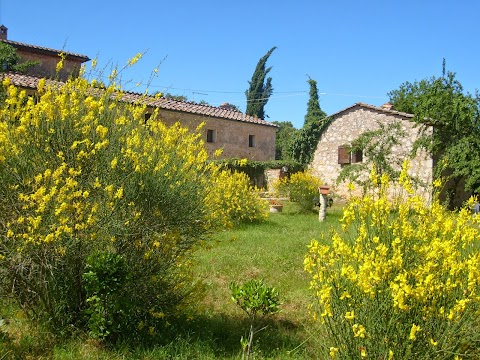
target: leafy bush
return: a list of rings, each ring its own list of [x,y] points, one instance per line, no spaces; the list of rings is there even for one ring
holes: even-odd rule
[[[273,287],[267,286],[263,280],[252,279],[240,285],[236,283],[231,283],[229,287],[231,292],[231,298],[248,316],[250,320],[250,329],[248,337],[245,339],[242,337],[241,341],[243,353],[247,360],[249,359],[252,352],[254,335],[262,329],[255,329],[255,322],[259,314],[264,316],[276,313],[279,311],[280,302],[278,291]]]
[[[297,172],[288,177],[283,178],[273,184],[276,191],[281,195],[288,196],[290,201],[298,203],[304,211],[311,211],[314,205],[314,199],[319,197],[319,192],[318,187],[322,184],[321,180],[307,171],[305,172]]]
[[[0,288],[2,296],[10,294],[33,315],[48,322],[58,330],[69,328],[69,324],[85,326],[84,310],[89,307],[82,277],[90,255],[105,251],[122,257],[129,281],[122,295],[134,306],[123,329],[128,336],[141,329],[153,334],[165,319],[183,310],[195,289],[189,273],[189,253],[209,230],[209,211],[204,201],[211,188],[208,175],[216,166],[207,162],[207,154],[198,134],[176,125],[169,128],[160,122],[144,123],[145,106],[119,103],[113,86],[104,90],[92,89],[84,79],[71,79],[64,85],[47,86],[42,80],[38,86],[38,101],[10,84],[8,78],[3,81],[8,96],[0,110]]]
[[[120,333],[131,304],[126,303],[124,298],[121,293],[125,291],[128,278],[128,274],[125,261],[123,257],[117,254],[109,252],[90,255],[87,259],[86,272],[83,274],[84,286],[86,293],[86,301],[88,305],[86,312],[89,316],[89,320],[88,324],[91,336],[95,338],[114,338]]]
[[[479,300],[478,288],[480,284],[479,217],[472,217],[469,208],[464,208],[458,213],[450,213],[436,201],[427,205],[420,196],[414,195],[412,184],[407,175],[405,166],[399,180],[404,189],[403,196],[390,203],[386,196],[389,180],[386,174],[381,177],[379,193],[352,200],[344,210],[342,230],[332,232],[331,243],[324,245],[315,240],[311,242],[308,254],[305,258],[305,268],[312,276],[311,287],[316,296],[315,317],[319,316],[327,333],[327,349],[323,355],[344,358],[396,358],[429,359],[478,358],[480,354]]]
[[[249,177],[245,173],[239,172],[232,172],[229,170],[218,170],[212,176],[210,192],[206,199],[207,206],[210,210],[212,226],[223,227],[231,227],[243,222],[252,222],[265,220],[268,216],[268,205],[265,201],[261,199],[257,189],[250,185]]]

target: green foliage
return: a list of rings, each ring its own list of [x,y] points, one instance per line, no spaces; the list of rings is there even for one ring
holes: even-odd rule
[[[309,79],[308,82],[310,86],[310,96],[307,108],[307,113],[304,122],[304,126],[295,135],[290,147],[289,151],[293,160],[302,164],[307,164],[311,162],[319,140],[321,135],[328,123],[326,116],[326,113],[321,110],[318,95],[317,83],[314,79]]]
[[[263,120],[266,116],[264,110],[264,108],[268,101],[273,91],[273,88],[271,84],[272,78],[270,77],[266,78],[272,67],[266,68],[266,62],[276,48],[277,47],[272,47],[258,62],[249,84],[249,89],[247,89],[245,93],[247,101],[246,114],[258,117]]]
[[[309,99],[307,106],[307,112],[305,116],[304,122],[304,126],[310,123],[317,123],[328,115],[321,109],[320,104],[317,85],[316,81],[310,78],[307,82],[310,84]]]
[[[278,291],[274,288],[266,285],[263,280],[252,279],[241,285],[232,282],[229,287],[231,292],[231,298],[248,316],[251,322],[249,335],[247,339],[242,338],[241,341],[243,353],[249,360],[253,347],[254,334],[261,330],[254,328],[256,318],[258,314],[264,316],[278,312],[280,304]]]
[[[311,276],[311,287],[315,297],[315,318],[320,319],[326,342],[322,350],[323,357],[388,359],[477,359],[480,353],[479,343],[480,339],[479,322],[480,299],[476,293],[480,282],[480,246],[479,217],[472,217],[470,209],[474,199],[461,212],[449,212],[436,200],[428,203],[420,196],[415,194],[407,173],[408,168],[404,167],[398,184],[403,188],[396,199],[388,200],[389,188],[388,176],[382,176],[380,187],[362,197],[352,199],[344,209],[341,229],[336,229],[322,241],[312,241],[304,262],[305,268]],[[378,181],[379,174],[373,174],[372,181]]]
[[[245,159],[233,158],[228,158],[230,159],[216,160],[213,162],[222,168],[225,168],[234,171],[243,172],[249,176],[251,183],[255,184],[258,187],[265,187],[266,184],[259,179],[263,179],[265,170],[270,169],[280,169],[285,166],[289,168],[289,173],[294,173],[299,171],[303,171],[304,167],[303,165],[291,160],[258,161]]]
[[[309,172],[297,172],[288,177],[283,178],[274,184],[275,190],[281,195],[288,196],[290,201],[298,203],[303,211],[307,212],[312,210],[314,205],[314,199],[319,197],[319,186],[322,185],[322,181]]]
[[[278,291],[274,287],[270,287],[265,284],[263,280],[253,279],[240,285],[236,283],[232,282],[229,287],[231,292],[231,298],[253,321],[259,314],[264,316],[278,312],[280,304]]]
[[[373,166],[378,174],[387,174],[392,181],[397,181],[400,173],[401,165],[404,159],[393,155],[392,150],[394,146],[399,145],[401,140],[406,134],[399,121],[386,124],[378,121],[378,129],[369,131],[363,133],[353,141],[351,147],[346,151],[357,152],[362,152],[364,161],[357,163],[349,164],[343,167],[337,179],[337,183],[344,181],[348,181],[360,185],[365,192],[370,183],[368,176]]]
[[[206,198],[206,204],[210,211],[210,215],[212,223],[212,227],[228,228],[243,223],[264,221],[268,215],[268,207],[266,202],[261,198],[257,189],[250,185],[249,177],[245,173],[239,172],[233,172],[229,170],[220,170],[212,177],[211,184],[212,188]]]
[[[480,180],[476,170],[480,164],[479,160],[480,147],[471,147],[472,153],[467,156],[459,156],[465,149],[469,141],[476,141],[480,136],[480,102],[479,97],[464,92],[463,87],[456,78],[456,74],[450,71],[446,72],[444,61],[443,73],[442,77],[432,77],[411,83],[407,82],[403,83],[400,88],[389,93],[390,99],[396,110],[416,115],[413,120],[422,125],[433,125],[435,130],[432,135],[425,134],[419,141],[419,145],[424,146],[437,158],[436,177],[445,175],[444,170],[449,170],[457,182],[460,176],[466,179],[466,190],[480,191]]]
[[[147,334],[153,335],[163,329],[166,319],[186,313],[196,294],[196,284],[191,278],[189,258],[193,249],[209,232],[209,210],[204,202],[210,187],[209,175],[215,167],[207,162],[208,156],[199,135],[177,125],[168,128],[159,121],[144,127],[144,107],[115,102],[112,87],[93,97],[86,79],[70,79],[63,87],[49,88],[40,80],[38,103],[4,79],[7,92],[6,106],[0,108],[0,291],[2,296],[12,295],[32,315],[60,331],[84,326],[84,312],[91,304],[98,310],[103,300],[97,293],[98,300],[87,302],[83,275],[88,256],[106,251],[122,258],[131,281],[122,291],[122,298],[129,304],[135,304],[135,314],[123,319],[122,335],[129,338]],[[114,315],[107,305],[104,320],[109,322]],[[99,318],[96,325],[98,335],[104,334]]]
[[[162,97],[167,98],[165,99],[170,99],[183,102],[187,102],[188,100],[188,98],[186,96],[182,95],[174,95],[170,93],[166,92],[168,93],[164,93]]]
[[[20,72],[22,73],[26,71],[30,68],[38,64],[38,61],[28,61],[20,63],[20,57],[17,53],[16,49],[12,46],[3,42],[0,42],[0,72],[11,71]]]
[[[290,150],[291,144],[298,130],[294,128],[293,124],[290,121],[284,122],[273,121],[273,123],[279,126],[276,135],[276,141],[275,160],[292,160]]]
[[[85,271],[83,275],[84,288],[86,293],[86,299],[87,307],[85,311],[88,317],[88,326],[90,331],[90,335],[94,338],[107,339],[113,339],[122,332],[122,326],[125,326],[125,318],[129,313],[122,294],[126,290],[125,288],[128,278],[128,274],[125,259],[121,256],[117,254],[109,252],[104,252],[97,254],[92,254],[87,259]]]

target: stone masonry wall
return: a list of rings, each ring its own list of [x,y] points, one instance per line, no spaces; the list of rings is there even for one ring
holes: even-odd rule
[[[220,158],[246,158],[250,160],[263,161],[274,160],[275,156],[275,150],[276,128],[272,126],[268,126],[257,124],[211,117],[165,110],[159,110],[159,119],[168,125],[178,122],[193,131],[203,122],[206,122],[202,129],[204,142],[209,154],[213,154],[218,149],[223,148],[223,152]],[[214,142],[207,142],[207,130],[213,130],[215,134],[214,138]],[[255,139],[253,148],[249,146],[249,135],[253,135]]]
[[[407,118],[402,116],[360,107],[357,106],[337,115],[332,121],[321,137],[315,151],[313,160],[310,166],[315,175],[319,176],[327,185],[331,186],[333,192],[343,198],[347,198],[349,194],[347,188],[347,184],[336,184],[336,180],[343,166],[349,166],[349,164],[338,164],[338,147],[344,145],[349,145],[364,132],[379,129],[379,122],[386,124],[397,121],[400,122],[403,130],[407,135],[402,139],[400,144],[392,149],[393,154],[397,156],[400,160],[406,159],[408,153],[412,150],[415,139],[418,137],[418,128],[414,128],[414,124]],[[410,160],[410,174],[419,178],[425,185],[420,189],[429,200],[429,193],[428,186],[431,184],[433,172],[433,159],[425,153],[421,151],[414,159]],[[357,190],[357,194],[361,190]],[[363,160],[365,163],[365,156]]]

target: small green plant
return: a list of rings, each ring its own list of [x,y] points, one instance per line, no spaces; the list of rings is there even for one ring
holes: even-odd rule
[[[232,282],[229,287],[231,292],[231,298],[248,316],[250,320],[250,331],[247,339],[241,338],[241,341],[243,353],[243,358],[250,359],[251,351],[252,353],[254,335],[263,329],[255,328],[255,322],[256,318],[259,314],[264,316],[278,312],[280,304],[278,291],[273,287],[267,286],[262,280],[252,279],[241,285]]]
[[[84,285],[86,291],[87,297],[86,301],[88,305],[86,312],[88,316],[88,324],[91,337],[103,339],[115,337],[116,334],[121,332],[122,320],[122,315],[125,314],[126,306],[122,303],[121,291],[128,279],[128,274],[125,261],[123,257],[117,254],[109,252],[89,256],[87,260],[86,271],[83,275]]]

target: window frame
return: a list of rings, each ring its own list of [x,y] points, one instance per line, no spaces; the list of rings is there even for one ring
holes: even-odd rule
[[[217,141],[217,131],[213,129],[207,129],[206,138],[206,142],[209,143],[216,143]]]
[[[256,146],[256,136],[252,134],[249,134],[248,143],[250,148],[255,148]]]

